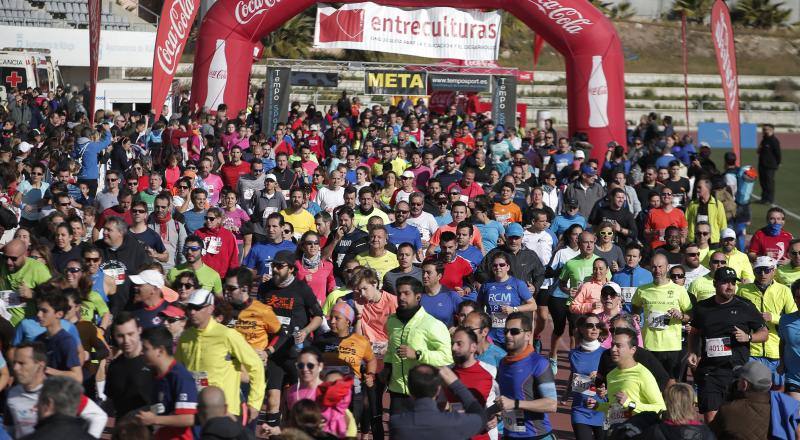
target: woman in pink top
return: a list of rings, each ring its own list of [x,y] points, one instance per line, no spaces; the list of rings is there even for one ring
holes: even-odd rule
[[[597,315],[608,330],[612,329],[612,321],[623,320],[627,323],[626,327],[635,329],[638,335],[638,347],[643,345],[641,333],[637,315],[630,315],[623,311],[622,306],[622,301],[621,290],[616,283],[611,282],[601,290],[601,300],[603,307],[603,311]],[[607,348],[611,348],[612,339],[610,335],[602,341],[602,347]]]
[[[602,311],[601,296],[601,290],[607,285],[608,265],[605,259],[599,258],[594,261],[591,278],[580,286],[577,293],[570,306],[570,311],[574,314],[583,314],[592,313],[597,314]]]
[[[223,210],[224,214],[223,227],[234,233],[241,256],[243,247],[243,236],[241,230],[243,224],[250,220],[249,216],[238,204],[238,197],[236,192],[231,190],[225,190],[222,198]]]
[[[320,376],[324,365],[322,361],[321,354],[315,349],[304,349],[298,358],[296,363],[298,379],[297,384],[291,384],[288,389],[284,394],[287,409],[291,408],[297,401],[304,399],[308,399],[316,401],[317,392],[317,388],[322,382]]]
[[[301,238],[298,248],[298,257],[296,263],[297,273],[296,277],[305,281],[311,288],[318,300],[320,304],[324,303],[328,294],[335,288],[335,282],[333,272],[333,266],[331,261],[321,259],[320,237],[315,231],[307,231]]]

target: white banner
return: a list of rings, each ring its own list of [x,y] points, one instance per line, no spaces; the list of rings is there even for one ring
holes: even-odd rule
[[[62,66],[89,66],[89,31],[85,29],[64,29],[33,27],[0,26],[0,47],[7,47],[37,49],[49,49],[52,60]],[[99,67],[134,67],[151,68],[155,43],[156,32],[142,32],[102,30],[100,36]]]
[[[421,56],[433,58],[451,58],[469,60],[496,60],[498,55],[502,17],[499,11],[462,10],[443,7],[409,10],[370,3],[345,4],[339,9],[321,3],[317,9],[314,47],[321,48],[357,49]]]

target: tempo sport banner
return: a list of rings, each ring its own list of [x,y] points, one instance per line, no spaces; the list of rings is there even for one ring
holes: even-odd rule
[[[727,115],[730,126],[730,133],[732,149],[736,155],[737,165],[739,165],[741,143],[738,85],[738,80],[733,31],[728,7],[723,0],[717,0],[712,9],[711,31],[726,104]]]
[[[477,93],[490,91],[490,85],[491,75],[485,75],[458,74],[436,73],[430,73],[429,78],[431,92],[444,91],[451,91],[472,92]]]
[[[370,95],[407,95],[411,96],[422,95],[427,95],[427,72],[414,72],[398,70],[367,70],[365,73],[365,94]]]
[[[287,120],[288,116],[289,98],[291,69],[287,68],[267,67],[267,85],[265,107],[263,115],[262,127],[266,127],[263,131],[268,137],[272,135],[280,122]]]
[[[507,129],[517,127],[516,115],[517,81],[515,76],[504,76],[496,75],[492,77],[492,119],[496,127],[502,125]]]
[[[345,4],[340,9],[321,3],[317,9],[314,48],[358,49],[437,58],[453,58],[469,60],[496,60],[498,55],[502,17],[499,11],[483,11],[475,9],[459,9],[444,7],[436,7],[421,9],[404,9],[370,3]]]

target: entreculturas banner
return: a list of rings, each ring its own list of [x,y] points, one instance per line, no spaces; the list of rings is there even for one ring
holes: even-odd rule
[[[475,9],[460,9],[441,7],[418,9],[404,9],[369,3],[345,4],[339,8],[321,3],[317,9],[314,47],[378,51],[435,58],[452,58],[472,60],[496,60],[498,52],[502,17],[499,11],[483,11]]]

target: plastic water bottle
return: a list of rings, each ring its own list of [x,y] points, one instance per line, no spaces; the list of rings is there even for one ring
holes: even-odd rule
[[[293,336],[295,342],[293,350],[295,355],[299,355],[302,350],[303,350],[304,346],[303,342],[297,342],[297,335],[298,335],[300,331],[300,327],[299,326],[295,326],[293,330],[292,336]]]

